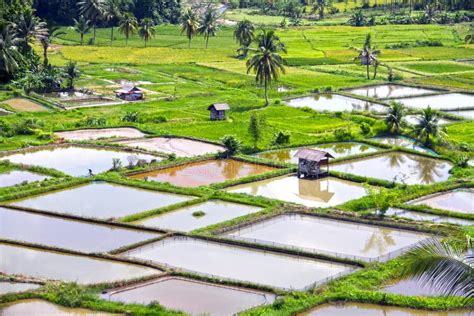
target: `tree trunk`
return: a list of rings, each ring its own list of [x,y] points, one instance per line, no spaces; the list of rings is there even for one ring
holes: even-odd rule
[[[128,45],[128,35],[126,35],[126,48]]]
[[[112,46],[113,40],[114,28],[112,25],[111,29],[110,42],[110,46]]]
[[[81,33],[80,36],[80,44],[82,47],[83,43],[84,33]]]
[[[375,80],[377,73],[377,67],[379,66],[374,65],[374,71],[373,78],[371,79]]]
[[[367,75],[367,79],[370,79],[369,69],[370,65],[368,62],[366,66]]]
[[[145,49],[147,46],[147,39],[145,38],[144,42],[145,40]]]
[[[264,85],[264,90],[265,102],[265,106],[268,106],[269,105],[268,92],[268,80],[265,80]]]
[[[44,47],[43,50],[43,56],[44,60],[43,62],[44,66],[47,66],[49,64],[48,57],[48,53],[47,51],[48,47]]]
[[[95,46],[96,42],[96,26],[94,23],[93,30],[93,43]]]
[[[191,37],[188,37],[188,50],[191,46]]]
[[[205,47],[207,50],[208,47],[209,35],[206,36],[206,42]]]

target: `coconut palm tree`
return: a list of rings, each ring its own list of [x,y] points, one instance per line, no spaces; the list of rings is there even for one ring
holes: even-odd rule
[[[154,37],[155,31],[155,26],[152,19],[148,18],[144,18],[140,23],[140,28],[138,32],[140,37],[144,40],[145,44],[145,47],[147,47],[147,41]]]
[[[240,44],[241,48],[239,48],[239,51],[243,51],[241,56],[245,58],[246,57],[248,52],[248,48],[252,42],[254,38],[255,34],[255,27],[253,23],[248,20],[244,19],[238,23],[234,31],[234,37],[236,41]]]
[[[42,45],[43,51],[43,58],[44,66],[46,66],[49,64],[48,57],[48,51],[49,47],[53,40],[61,35],[65,35],[67,33],[63,31],[62,31],[60,27],[56,26],[52,26],[50,27],[49,28],[48,35],[40,38],[39,40],[41,45]]]
[[[90,19],[93,29],[93,42],[95,45],[96,39],[96,31],[97,25],[103,15],[104,9],[104,0],[82,0],[78,3],[79,9],[80,14],[85,16],[89,21]]]
[[[403,118],[405,114],[405,108],[403,104],[399,102],[392,102],[388,110],[387,114],[385,118],[385,122],[387,126],[388,131],[391,132],[395,133],[399,133],[401,129],[403,121]]]
[[[190,48],[192,39],[195,35],[196,34],[199,27],[199,23],[198,21],[197,14],[191,8],[187,8],[182,14],[180,18],[181,34],[186,33],[186,37],[188,38],[188,48]]]
[[[67,81],[67,87],[68,89],[73,90],[75,81],[79,76],[80,78],[80,72],[75,62],[69,61],[65,66],[63,72],[63,74]]]
[[[324,17],[324,12],[326,8],[331,6],[332,4],[332,0],[316,0],[313,4],[311,11],[311,13],[313,13],[318,12],[319,14],[320,19],[323,19]]]
[[[82,14],[79,18],[80,19],[73,19],[74,23],[73,30],[80,34],[80,43],[81,47],[83,45],[84,35],[90,32],[91,27],[90,22],[90,21],[86,19]]]
[[[119,31],[123,34],[125,35],[126,46],[128,46],[128,40],[130,36],[134,34],[138,27],[138,23],[136,17],[130,12],[126,12],[121,19],[119,26]]]
[[[416,137],[420,141],[424,140],[424,145],[430,145],[430,141],[431,137],[438,137],[443,139],[445,135],[438,123],[438,113],[429,106],[423,110],[418,122],[413,128],[412,132]]]
[[[111,47],[113,42],[114,36],[114,27],[118,20],[120,20],[122,12],[123,6],[123,1],[121,0],[105,0],[103,6],[103,12],[102,10],[103,17],[109,24],[111,26],[110,35],[110,45]]]
[[[10,78],[19,67],[19,62],[22,58],[20,53],[18,51],[16,46],[19,42],[17,38],[13,29],[12,25],[4,21],[0,21],[0,79],[6,79]]]
[[[218,32],[220,27],[218,23],[219,16],[216,10],[210,7],[204,12],[204,14],[201,19],[199,27],[197,29],[197,33],[203,35],[205,39],[205,47],[207,50],[208,46],[208,42],[210,37],[212,36],[216,36],[217,32]]]
[[[474,299],[474,251],[469,238],[466,247],[459,247],[447,244],[436,239],[431,239],[422,243],[407,253],[405,264],[402,274],[402,278],[413,278],[419,280],[447,296],[461,296],[465,298],[467,304],[471,304]]]
[[[369,70],[371,65],[377,65],[378,67],[379,62],[377,58],[377,56],[380,52],[380,51],[373,48],[372,49],[371,40],[371,35],[369,32],[366,37],[365,43],[362,49],[357,48],[353,48],[360,53],[359,54],[358,56],[353,59],[355,60],[359,60],[360,64],[366,66],[367,72],[367,79],[370,79],[370,75]],[[374,75],[374,79],[375,79],[376,71],[375,69]],[[376,69],[376,67],[373,68]]]
[[[18,45],[21,53],[24,54],[28,53],[31,49],[30,45],[34,39],[40,40],[43,38],[48,36],[48,29],[46,23],[41,21],[40,19],[35,16],[32,9],[26,9],[19,16],[17,20],[14,24],[16,35],[19,41]]]
[[[263,30],[254,40],[257,47],[256,52],[247,62],[247,73],[253,71],[256,75],[256,81],[264,86],[265,105],[269,106],[268,93],[268,86],[273,81],[277,81],[281,73],[285,73],[285,68],[286,62],[279,54],[280,51],[286,53],[286,47],[280,40],[273,30],[267,31]]]

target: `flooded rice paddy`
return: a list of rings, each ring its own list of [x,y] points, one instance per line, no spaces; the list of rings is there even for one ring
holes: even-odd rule
[[[59,213],[67,213],[79,216],[91,217],[104,219],[117,218],[136,213],[138,213],[190,200],[194,197],[142,189],[104,182],[93,182],[88,184],[36,196],[12,202],[11,204],[17,206]]]
[[[359,303],[348,303],[344,304],[324,304],[300,315],[311,316],[345,316],[349,315],[354,316],[467,316],[472,315],[469,310],[459,311],[432,311],[415,309],[371,304]]]
[[[467,110],[463,111],[447,111],[447,113],[448,113],[462,117],[469,120],[474,120],[474,110]]]
[[[352,271],[351,267],[345,265],[323,261],[263,251],[213,242],[182,236],[175,236],[129,251],[124,255],[141,259],[155,261],[186,270],[206,275],[213,275],[218,277],[287,289],[302,289],[318,282],[323,282],[332,277]]]
[[[90,168],[94,174],[110,170],[113,166],[113,159],[116,158],[121,160],[123,166],[127,166],[129,157],[134,157],[149,162],[153,160],[160,160],[163,159],[155,156],[115,150],[68,146],[70,147],[59,147],[19,153],[1,157],[2,160],[9,160],[14,163],[38,166],[55,169],[72,176],[87,176]]]
[[[440,193],[427,196],[420,198],[410,202],[409,204],[418,205],[426,205],[433,208],[446,210],[463,213],[470,214],[474,214],[474,188],[467,189],[459,189],[447,192]]]
[[[153,275],[160,274],[159,270],[113,261],[93,258],[82,256],[77,256],[55,252],[23,247],[0,243],[0,252],[2,255],[0,262],[0,271],[7,274],[19,274],[33,277],[76,282],[81,284],[104,283],[140,278]]]
[[[50,303],[49,302],[37,299],[29,299],[17,301],[4,305],[0,305],[0,316],[23,316],[27,315],[34,316],[96,316],[119,315],[117,314],[112,314],[103,312],[99,312],[80,308],[68,308]]]
[[[0,174],[0,187],[6,187],[20,184],[33,182],[37,181],[41,181],[50,177],[42,175],[28,171],[20,170],[11,170],[1,173]]]
[[[389,228],[380,226],[360,224],[337,220],[320,218],[308,215],[292,214],[286,214],[238,229],[225,235],[251,242],[258,242],[296,248],[313,252],[317,252],[367,260],[389,259],[399,254],[402,249],[406,249],[429,237],[427,234],[416,233],[411,231]]]
[[[153,302],[158,302],[164,307],[185,312],[192,315],[233,315],[244,310],[261,305],[272,303],[275,298],[274,294],[208,283],[194,280],[177,277],[165,277],[156,280],[111,291],[102,296],[109,300],[127,303],[149,304]]]
[[[419,95],[430,94],[435,93],[440,91],[430,89],[422,88],[411,87],[399,85],[389,84],[385,84],[381,85],[373,86],[357,88],[345,91],[350,93],[365,97],[382,99],[391,98],[398,98],[402,97]]]
[[[177,186],[190,187],[196,187],[236,179],[242,177],[259,174],[276,170],[277,169],[269,166],[245,162],[232,159],[225,159],[221,160],[209,160],[190,163],[174,167],[167,168],[141,173],[129,176],[134,179],[145,179],[154,181],[167,182]]]
[[[411,185],[416,184],[431,184],[447,180],[450,176],[449,172],[452,167],[451,163],[446,161],[410,154],[398,152],[391,152],[377,156],[349,161],[330,165],[330,170],[362,176],[371,178],[375,178],[407,184]]]
[[[6,282],[0,281],[0,295],[6,294],[9,293],[15,293],[33,290],[38,288],[41,286],[40,285],[32,283],[26,283]],[[0,310],[0,315],[2,315],[1,312],[1,307]]]
[[[0,207],[0,238],[27,242],[86,252],[105,252],[160,236],[160,234],[122,228],[115,226],[101,225],[49,216],[19,211]]]
[[[352,142],[341,142],[339,143],[331,143],[316,145],[315,146],[301,147],[302,148],[307,148],[318,149],[323,150],[329,153],[336,158],[341,158],[354,155],[369,153],[378,151],[379,149],[375,147],[362,143]],[[279,162],[292,163],[298,163],[298,158],[294,157],[296,153],[300,148],[290,148],[286,149],[282,149],[263,152],[257,154],[254,156],[261,158],[279,161]]]
[[[454,110],[464,108],[469,108],[474,106],[474,95],[458,93],[450,93],[446,94],[437,95],[429,96],[425,96],[409,98],[402,98],[394,100],[402,103],[408,107],[418,109],[423,109],[429,106],[433,109],[438,110]]]
[[[422,117],[419,115],[405,115],[404,118],[405,122],[411,125],[415,125],[419,123],[419,119]],[[451,120],[439,117],[438,120],[438,124],[441,125],[451,124],[452,123],[456,121],[452,120]]]
[[[404,280],[400,280],[393,282],[393,283],[382,288],[382,292],[388,293],[404,295],[411,296],[443,296],[442,292],[435,289],[422,281],[414,279],[408,279]]]
[[[300,108],[303,107],[308,107],[317,111],[328,111],[333,112],[346,111],[350,112],[353,111],[369,111],[379,113],[384,113],[388,110],[385,106],[376,103],[334,94],[324,94],[320,95],[308,96],[305,97],[297,98],[286,101],[287,106]]]
[[[205,142],[183,138],[152,137],[144,139],[120,141],[115,143],[122,145],[125,145],[130,147],[143,149],[145,150],[162,152],[168,154],[174,154],[178,157],[189,157],[210,154],[214,154],[225,151],[227,149],[222,146]]]
[[[233,193],[242,193],[290,202],[304,205],[310,207],[326,207],[338,205],[354,199],[360,198],[366,195],[365,187],[361,184],[332,177],[327,177],[320,179],[299,179],[294,175],[289,176],[283,176],[275,178],[243,184],[227,188],[226,191]]]
[[[149,227],[153,227],[178,231],[188,232],[193,230],[229,220],[238,217],[261,211],[261,208],[253,206],[228,202],[221,200],[210,200],[205,202],[185,207],[153,217],[142,220],[134,223]],[[204,212],[204,215],[196,216],[197,212]]]
[[[82,141],[103,139],[110,138],[138,138],[143,137],[146,135],[137,129],[128,127],[122,127],[118,128],[91,129],[84,129],[68,131],[58,132],[53,133],[59,137],[69,141]]]
[[[371,138],[371,140],[384,144],[405,148],[413,150],[427,153],[435,155],[437,155],[436,153],[428,148],[425,147],[414,139],[402,136],[387,136],[385,137],[377,137]]]
[[[428,221],[436,223],[448,223],[460,225],[474,225],[474,220],[470,220],[452,217],[435,215],[426,213],[394,208],[389,208],[385,214],[387,216],[395,216],[412,220],[421,221]]]

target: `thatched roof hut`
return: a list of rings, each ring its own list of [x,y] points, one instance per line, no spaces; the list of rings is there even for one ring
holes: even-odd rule
[[[318,177],[323,176],[328,174],[329,168],[329,159],[334,158],[332,155],[325,151],[314,149],[304,148],[299,150],[295,155],[298,159],[298,178],[303,174],[305,178],[308,177]],[[321,170],[321,166],[325,165],[327,167],[325,171]]]

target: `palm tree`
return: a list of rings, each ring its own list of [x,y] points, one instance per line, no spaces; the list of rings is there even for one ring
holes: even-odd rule
[[[42,45],[43,51],[43,58],[44,66],[46,66],[49,64],[48,57],[48,51],[49,47],[53,40],[61,35],[65,35],[67,33],[63,31],[62,31],[60,27],[56,26],[52,26],[50,27],[49,28],[48,35],[40,38],[39,40],[41,45]]]
[[[326,8],[332,5],[332,0],[316,0],[313,4],[313,6],[311,10],[311,13],[319,12],[319,16],[321,20],[322,19],[324,18],[324,12]]]
[[[247,61],[247,73],[253,71],[256,75],[256,81],[264,85],[265,105],[269,106],[268,93],[268,85],[273,81],[277,81],[281,73],[285,73],[284,65],[286,65],[286,61],[279,55],[279,51],[286,53],[286,47],[280,40],[273,30],[267,31],[263,30],[255,39],[255,42],[258,48],[256,50],[256,54]]]
[[[432,239],[424,242],[407,253],[407,257],[401,278],[414,278],[423,282],[447,296],[461,296],[466,299],[466,303],[470,304],[474,298],[474,254],[470,239],[467,243],[467,251],[461,247],[452,246],[436,239]]]
[[[23,55],[24,54],[28,53],[31,49],[30,45],[34,39],[40,40],[43,38],[48,36],[48,31],[46,23],[41,21],[34,14],[32,9],[25,9],[18,19],[14,24],[14,28],[16,32],[16,37],[18,38],[20,51]]]
[[[0,21],[0,79],[3,78],[7,79],[11,77],[18,68],[19,66],[19,62],[21,59],[21,55],[16,48],[19,41],[16,37],[12,25],[4,21]]]
[[[140,28],[138,32],[140,37],[143,39],[145,43],[145,47],[147,47],[147,41],[154,37],[155,31],[155,27],[153,22],[154,21],[149,18],[144,18],[140,23]]]
[[[377,56],[380,52],[380,51],[372,48],[371,41],[371,35],[369,32],[366,37],[365,43],[363,48],[361,49],[357,48],[353,48],[359,52],[358,56],[353,59],[355,60],[359,60],[361,65],[365,65],[367,70],[367,79],[370,79],[370,75],[369,70],[371,65],[374,65],[374,70],[375,68],[373,80],[374,78],[375,80],[376,72],[376,65],[378,66],[379,62],[377,58]]]
[[[196,13],[191,8],[187,8],[182,14],[180,18],[181,33],[186,33],[186,37],[188,38],[188,48],[190,48],[192,38],[194,37],[199,27],[199,25]]]
[[[444,133],[438,124],[438,117],[437,112],[429,106],[423,110],[418,122],[413,128],[413,133],[417,138],[420,142],[424,138],[424,144],[429,146],[431,137],[437,137],[444,138]]]
[[[398,133],[400,132],[403,121],[403,117],[405,114],[405,108],[403,104],[399,102],[392,102],[388,110],[387,114],[385,118],[385,122],[389,131],[391,132]]]
[[[238,48],[243,52],[242,57],[246,57],[248,52],[248,48],[252,42],[254,38],[255,27],[251,21],[244,19],[238,23],[235,30],[234,31],[234,37],[241,47],[242,48]]]
[[[81,0],[78,4],[80,10],[80,14],[85,16],[89,20],[91,21],[93,28],[93,42],[95,45],[96,39],[96,32],[97,24],[103,15],[104,9],[104,0]]]
[[[64,76],[67,80],[67,88],[73,91],[75,80],[80,76],[80,72],[75,62],[70,61],[65,65],[63,73]]]
[[[82,47],[83,43],[84,35],[90,32],[91,27],[90,25],[90,21],[86,19],[82,14],[79,18],[80,19],[73,19],[74,23],[73,29],[78,33],[80,34],[80,44]]]
[[[123,2],[122,0],[105,0],[103,7],[103,18],[109,23],[111,27],[110,38],[110,46],[112,46],[114,35],[114,28],[115,24],[121,17],[121,13]]]
[[[209,36],[215,36],[219,30],[219,26],[218,22],[219,16],[216,11],[212,8],[208,8],[204,13],[199,26],[197,29],[197,33],[202,35],[205,37],[206,41],[205,46],[207,50],[208,47]]]
[[[126,12],[123,16],[120,22],[119,26],[119,30],[121,33],[125,35],[126,45],[127,47],[129,37],[136,31],[138,27],[138,23],[137,20],[134,15],[130,12]]]

